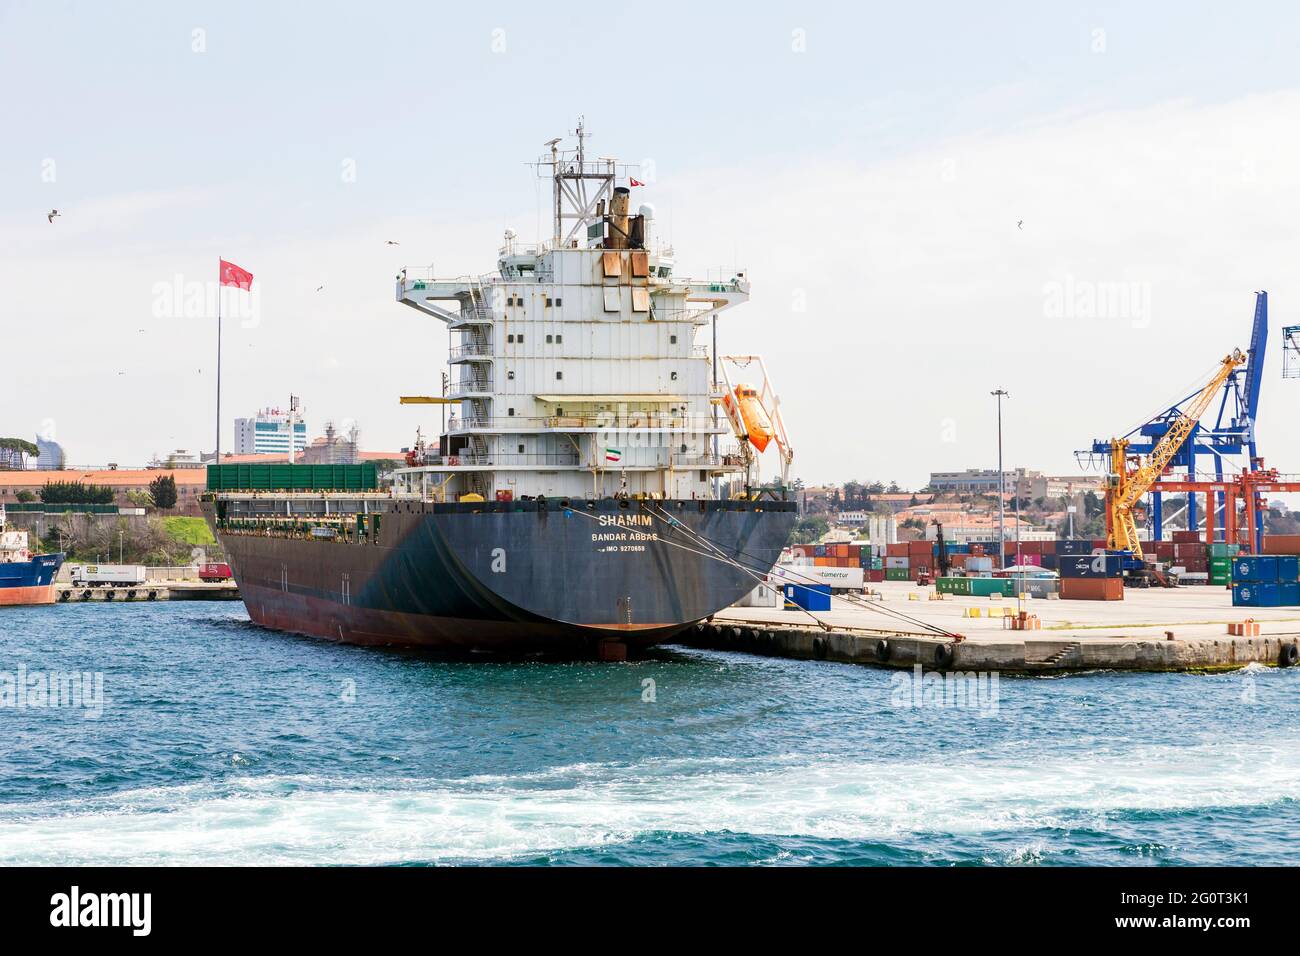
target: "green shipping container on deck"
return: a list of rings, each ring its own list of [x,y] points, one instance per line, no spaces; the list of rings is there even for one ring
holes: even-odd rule
[[[905,568],[887,568],[885,571],[885,579],[890,580],[905,581],[909,580],[909,569]]]
[[[986,597],[994,593],[1010,596],[1014,594],[1014,583],[1011,579],[1001,578],[972,578],[971,582],[970,595],[978,597]]]
[[[280,464],[235,464],[209,465],[207,472],[207,490],[212,491],[368,491],[378,489],[377,466],[373,463],[350,465],[305,465],[284,463]]]
[[[963,577],[941,577],[936,580],[936,592],[960,595],[971,595],[971,579]]]

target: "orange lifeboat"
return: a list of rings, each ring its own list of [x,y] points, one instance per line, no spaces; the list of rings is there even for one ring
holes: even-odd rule
[[[763,453],[774,434],[770,419],[760,401],[756,389],[751,385],[741,383],[736,386],[733,394],[729,393],[724,398],[724,408],[733,425],[742,426],[745,435],[758,452]]]

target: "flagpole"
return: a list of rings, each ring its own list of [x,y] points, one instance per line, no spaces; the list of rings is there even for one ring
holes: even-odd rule
[[[221,427],[220,421],[221,397],[221,370],[222,334],[221,297],[220,264],[219,266],[218,302],[217,370],[216,375],[216,449],[215,453],[216,463],[220,465],[220,449]]]

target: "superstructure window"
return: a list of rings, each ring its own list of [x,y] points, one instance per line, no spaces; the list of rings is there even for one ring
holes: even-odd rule
[[[562,306],[562,298],[557,297],[555,300],[555,306],[558,307]]]
[[[556,374],[556,379],[558,380],[562,380],[563,376],[563,372],[561,371],[557,371]]]
[[[671,380],[676,381],[678,377],[678,373],[676,371],[672,371],[674,372],[671,372]]]
[[[507,380],[515,380],[515,373],[512,369],[507,372]]]
[[[670,336],[670,344],[677,344],[677,336],[674,334]]]
[[[546,343],[550,345],[553,341],[553,336],[548,334],[546,337]]]
[[[556,344],[562,343],[562,334],[555,334],[555,340]]]
[[[514,334],[507,334],[507,342],[511,344],[515,342],[515,338]]]

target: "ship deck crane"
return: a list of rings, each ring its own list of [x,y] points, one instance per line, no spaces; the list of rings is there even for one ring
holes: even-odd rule
[[[1109,444],[1110,466],[1106,488],[1107,539],[1109,548],[1131,551],[1139,559],[1143,554],[1133,512],[1139,501],[1161,477],[1219,391],[1240,366],[1246,362],[1246,356],[1237,348],[1222,359],[1213,377],[1169,423],[1168,428],[1145,460],[1138,458],[1138,467],[1130,472],[1129,463],[1131,442],[1126,438],[1113,438]]]

